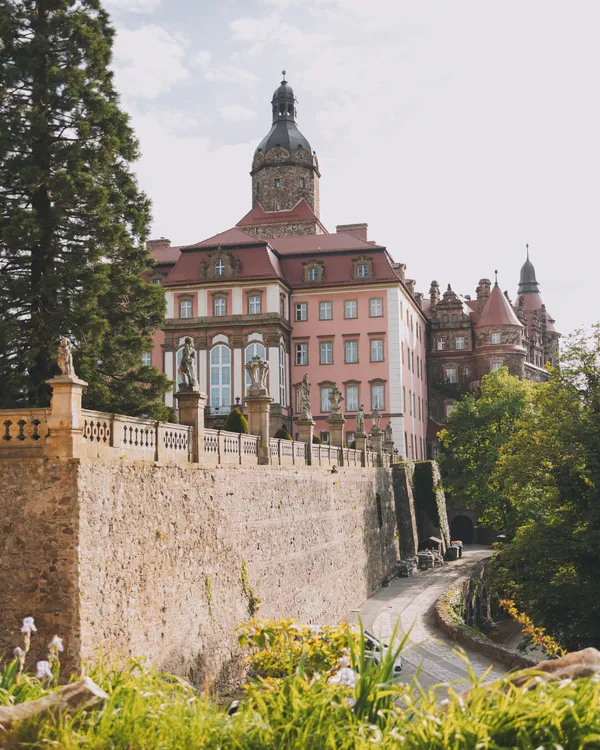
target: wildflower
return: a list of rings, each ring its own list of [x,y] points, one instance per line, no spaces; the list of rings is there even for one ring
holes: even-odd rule
[[[348,667],[345,667],[340,670],[339,677],[339,682],[341,685],[345,685],[353,687],[356,685],[356,674],[353,670]]]
[[[21,660],[24,656],[25,655],[23,649],[19,648],[21,647],[16,647],[13,652],[16,659]]]
[[[25,634],[30,635],[32,631],[36,633],[37,629],[34,623],[34,617],[25,617],[23,620],[23,624],[21,630],[21,632]]]
[[[340,667],[349,667],[350,665],[350,660],[349,656],[345,655],[339,659],[339,663]]]
[[[54,649],[59,652],[63,652],[64,648],[62,638],[55,634],[49,646],[49,649]]]
[[[40,661],[36,663],[37,671],[36,676],[39,680],[46,678],[53,678],[52,672],[50,668],[49,662],[45,661]]]
[[[572,679],[571,679],[568,678],[563,680],[559,683],[558,688],[561,689],[570,685],[571,683],[572,685]]]

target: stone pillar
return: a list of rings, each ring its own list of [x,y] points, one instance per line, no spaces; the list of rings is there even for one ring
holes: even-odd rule
[[[191,456],[192,462],[198,463],[204,452],[204,415],[207,399],[207,395],[198,391],[181,389],[174,395],[178,402],[179,414],[179,422],[184,425],[191,426],[193,429],[192,435]]]
[[[383,448],[383,432],[378,426],[373,426],[371,429],[371,438],[373,445],[374,450],[378,456],[381,456]]]
[[[295,423],[298,429],[298,441],[307,444],[306,455],[306,462],[308,466],[312,463],[312,450],[315,421],[311,418],[308,419],[304,418],[296,418]]]
[[[366,464],[366,433],[362,432],[355,432],[355,448],[361,452],[362,457],[361,459],[363,468]]]
[[[82,396],[87,383],[74,375],[61,375],[45,382],[52,388],[50,411],[48,418],[49,435],[44,444],[44,456],[48,458],[70,458],[83,456],[85,452],[83,439]]]
[[[383,442],[384,451],[390,455],[390,461],[393,462],[394,456],[394,443],[393,439],[386,438]]]
[[[260,442],[258,452],[258,463],[262,465],[270,463],[270,407],[273,400],[269,395],[257,395],[249,393],[245,399],[245,403],[248,415],[249,433],[260,437]]]
[[[332,446],[343,447],[344,437],[344,431],[345,417],[340,413],[332,412],[327,419],[330,435],[330,445]]]

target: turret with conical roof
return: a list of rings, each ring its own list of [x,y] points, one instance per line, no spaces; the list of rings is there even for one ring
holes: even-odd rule
[[[297,127],[297,102],[292,88],[287,81],[283,70],[283,78],[280,85],[275,91],[271,102],[272,110],[272,126],[255,151],[251,170],[252,182],[252,206],[259,204],[266,211],[290,211],[303,199],[319,218],[319,171],[317,158],[308,141]]]

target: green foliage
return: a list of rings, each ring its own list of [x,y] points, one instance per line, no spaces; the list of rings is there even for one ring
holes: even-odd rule
[[[419,517],[419,532],[424,536],[425,528],[430,525],[439,529],[446,545],[450,545],[450,534],[448,525],[445,494],[442,486],[438,468],[436,463],[432,461],[413,462],[413,471],[408,473],[412,485],[416,511]]]
[[[279,429],[274,433],[274,438],[278,439],[289,440],[291,441],[292,439],[291,435],[288,432],[286,428],[282,426],[283,427]]]
[[[126,115],[119,108],[110,67],[114,31],[97,0],[39,0],[1,0],[0,9],[0,309],[0,406],[47,405],[49,393],[44,381],[56,374],[56,351],[60,334],[69,336],[75,345],[75,371],[90,384],[84,397],[84,407],[164,419],[168,412],[161,398],[170,385],[165,375],[140,363],[142,353],[150,348],[150,334],[163,323],[165,303],[163,290],[146,282],[142,276],[153,266],[146,244],[151,204],[138,187],[129,165],[139,157],[138,145]]]
[[[241,576],[242,593],[247,601],[248,615],[251,618],[255,616],[258,610],[262,600],[257,596],[250,582],[246,559],[242,559]]]
[[[530,407],[535,387],[528,381],[509,375],[506,367],[482,377],[481,391],[478,396],[470,394],[457,403],[456,408],[449,417],[447,427],[440,432],[441,454],[439,459],[446,489],[466,507],[475,509],[479,515],[480,522],[509,533],[516,528],[517,520],[508,501],[502,491],[502,486],[495,472],[502,448],[508,443],[515,431],[518,422]]]
[[[322,440],[317,436],[313,434],[312,443],[314,444],[318,444],[318,445],[322,444]]]
[[[374,745],[385,749],[402,747],[408,750],[468,750],[478,748],[562,748],[566,750],[597,747],[600,742],[600,683],[591,679],[544,685],[531,690],[531,685],[517,688],[504,681],[482,688],[472,672],[469,695],[462,696],[463,686],[449,687],[447,700],[441,706],[438,692],[394,683],[391,677],[396,649],[391,649],[376,668],[365,660],[363,649],[354,653],[359,674],[353,687],[332,679],[330,671],[307,673],[301,659],[294,670],[279,678],[258,678],[250,682],[236,712],[231,716],[207,694],[199,695],[185,680],[145,668],[142,662],[132,659],[120,664],[101,663],[88,673],[110,697],[105,705],[88,710],[73,710],[57,719],[49,714],[34,723],[24,723],[4,741],[5,749],[59,747],[65,750],[133,750],[171,750],[236,748],[240,750],[330,748],[366,750]],[[44,688],[36,679],[28,678],[18,701],[31,700],[57,688]],[[282,662],[290,662],[283,648],[281,654]],[[272,628],[265,622],[265,632]]]
[[[239,408],[233,408],[230,412],[225,420],[223,427],[225,431],[247,434],[249,431],[248,421]]]

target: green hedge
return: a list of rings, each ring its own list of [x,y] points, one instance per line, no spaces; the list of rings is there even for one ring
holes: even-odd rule
[[[226,431],[248,434],[249,430],[248,422],[246,418],[238,408],[235,408],[231,410],[224,423],[223,428]]]

